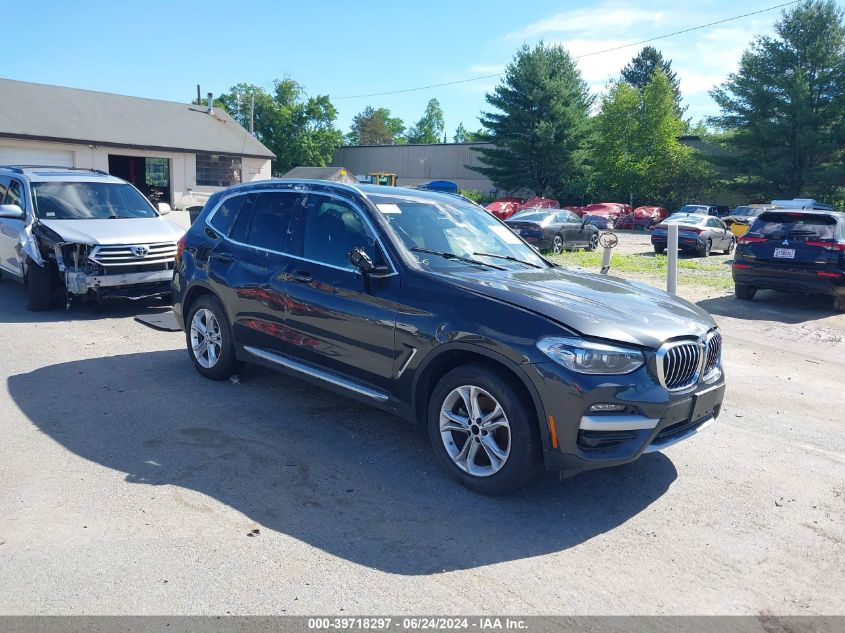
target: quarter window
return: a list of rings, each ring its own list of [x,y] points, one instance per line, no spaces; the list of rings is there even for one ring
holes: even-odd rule
[[[197,185],[206,186],[226,187],[241,183],[242,163],[240,157],[211,154],[196,154]]]
[[[239,195],[230,198],[224,201],[214,213],[209,223],[212,227],[224,235],[228,235],[237,217],[239,212],[245,201],[247,196],[243,195]]]

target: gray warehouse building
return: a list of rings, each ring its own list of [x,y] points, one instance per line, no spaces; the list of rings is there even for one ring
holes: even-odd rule
[[[398,186],[412,186],[434,180],[448,180],[456,183],[459,189],[472,189],[487,193],[495,192],[496,188],[489,179],[471,168],[480,165],[478,152],[470,148],[490,146],[490,143],[445,143],[441,144],[420,144],[349,146],[340,147],[333,156],[332,166],[345,167],[354,175],[361,176],[376,172],[395,173],[398,177],[397,182]]]

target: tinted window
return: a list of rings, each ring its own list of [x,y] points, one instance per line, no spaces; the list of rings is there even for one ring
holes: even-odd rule
[[[223,235],[228,235],[242,206],[243,206],[247,196],[241,195],[232,197],[223,202],[219,208],[214,213],[209,223],[213,227]]]
[[[252,216],[247,236],[246,243],[253,246],[269,250],[285,253],[297,253],[298,247],[296,240],[302,233],[296,229],[295,218],[300,214],[301,208],[297,203],[300,198],[300,194],[291,192],[258,193],[252,208]]]
[[[5,199],[5,204],[14,204],[18,206],[23,210],[26,210],[25,199],[23,192],[23,187],[19,181],[12,179],[9,184]]]
[[[563,212],[558,214],[559,221],[563,222],[572,223],[580,223],[581,219],[578,215],[572,212]]]
[[[255,201],[259,194],[250,194],[245,196],[239,212],[229,235],[231,239],[242,243],[246,243],[248,231],[249,231]]]
[[[752,227],[750,234],[771,239],[787,239],[795,241],[820,240],[836,239],[836,219],[831,216],[791,212],[775,213],[768,212],[762,215],[757,219]]]
[[[305,213],[305,224],[303,248],[303,257],[322,263],[344,268],[352,268],[347,254],[355,247],[362,247],[376,265],[385,263],[377,248],[375,240],[368,231],[360,215],[350,206],[344,202],[327,196],[311,195],[304,199]]]

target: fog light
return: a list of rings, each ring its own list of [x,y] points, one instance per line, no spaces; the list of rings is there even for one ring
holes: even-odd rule
[[[590,409],[591,412],[613,412],[622,411],[626,408],[625,405],[606,403],[598,403],[591,406]]]

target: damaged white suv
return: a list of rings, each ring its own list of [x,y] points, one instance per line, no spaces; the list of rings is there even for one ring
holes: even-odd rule
[[[61,294],[68,306],[72,298],[99,299],[109,297],[138,298],[169,294],[177,243],[185,229],[160,216],[170,211],[166,204],[157,209],[131,184],[100,171],[52,167],[0,166],[0,274],[18,279],[26,284],[29,309],[47,310]]]

